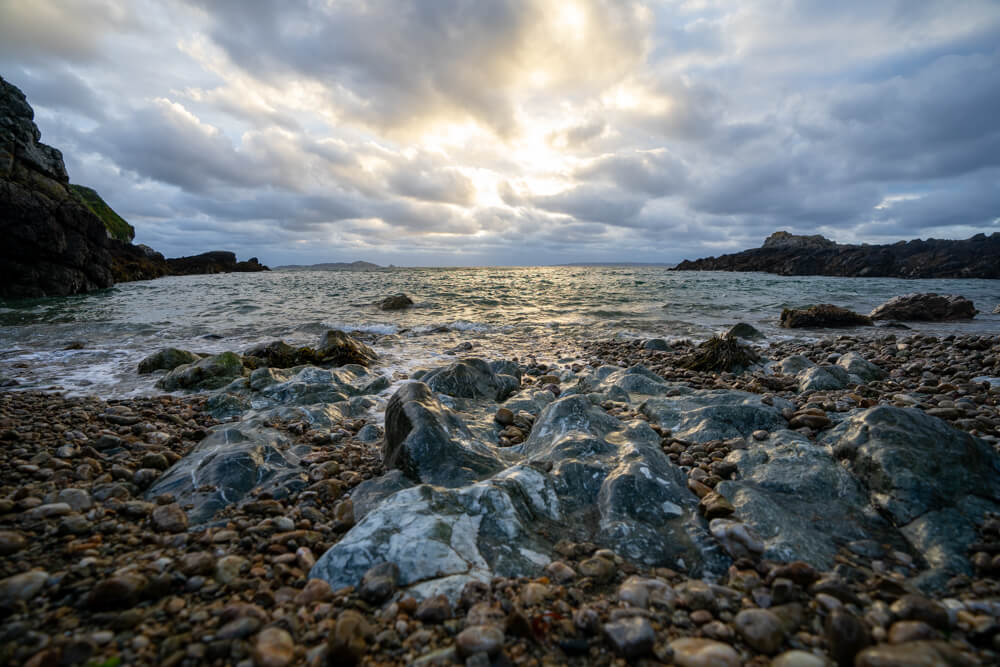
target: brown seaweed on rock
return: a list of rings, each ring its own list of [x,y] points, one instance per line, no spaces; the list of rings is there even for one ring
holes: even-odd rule
[[[679,365],[684,368],[697,371],[718,372],[726,372],[748,368],[760,359],[759,355],[749,346],[741,344],[735,336],[726,335],[725,337],[714,336],[698,346],[694,352],[680,360]]]
[[[856,313],[845,308],[829,304],[818,304],[805,309],[783,309],[780,318],[780,325],[785,328],[816,327],[869,326],[873,325],[870,317]]]

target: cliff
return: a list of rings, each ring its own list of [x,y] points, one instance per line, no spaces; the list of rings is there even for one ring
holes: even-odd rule
[[[943,278],[1000,278],[1000,232],[989,235],[979,234],[965,240],[915,240],[884,245],[858,245],[838,244],[821,236],[798,236],[783,232],[776,232],[766,239],[761,248],[721,256],[681,262],[673,270],[756,271],[787,275],[816,275],[858,277]]]
[[[0,297],[34,297],[50,295],[67,295],[111,286],[112,282],[110,243],[104,224],[71,190],[61,152],[40,142],[40,133],[33,120],[35,114],[21,91],[0,78],[0,236],[4,241],[0,246]]]
[[[0,247],[0,298],[18,298],[68,295],[109,287],[115,283],[177,275],[269,270],[254,258],[240,263],[233,252],[217,251],[169,260],[149,246],[131,244],[136,230],[110,207],[94,189],[70,183],[60,151],[40,142],[40,133],[33,120],[34,113],[23,92],[0,77],[0,237],[5,241]]]

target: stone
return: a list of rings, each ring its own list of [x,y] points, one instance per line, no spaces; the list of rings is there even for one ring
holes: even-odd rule
[[[971,667],[979,663],[966,657],[944,641],[922,640],[893,645],[881,644],[867,648],[858,654],[854,663],[855,667]]]
[[[915,620],[903,620],[893,623],[890,627],[888,633],[888,640],[890,644],[900,644],[912,641],[928,639],[933,639],[936,633],[932,627],[923,621]]]
[[[422,622],[435,624],[442,623],[452,616],[451,604],[445,595],[438,595],[424,599],[419,605],[415,613],[415,617]]]
[[[870,326],[872,322],[870,317],[859,314],[844,308],[828,304],[820,304],[804,309],[783,309],[780,318],[780,326],[787,328],[822,328],[827,327]]]
[[[720,543],[728,554],[735,559],[742,558],[751,558],[761,555],[765,549],[765,544],[755,532],[742,522],[717,518],[710,521],[710,532]]]
[[[725,440],[736,437],[747,438],[756,430],[772,431],[784,428],[788,425],[781,413],[784,402],[778,401],[776,406],[763,403],[760,395],[747,392],[727,390],[700,390],[676,396],[651,398],[640,405],[640,412],[656,423],[663,425],[670,424],[673,437],[687,442],[702,443],[714,440]]]
[[[66,488],[59,491],[56,497],[57,502],[66,503],[75,512],[85,512],[89,510],[93,507],[93,500],[90,495],[86,490],[78,488]]]
[[[402,293],[383,298],[378,304],[379,309],[385,311],[406,309],[414,303],[410,297]]]
[[[173,533],[177,533],[186,531],[188,526],[188,517],[177,502],[168,504],[156,506],[151,513],[151,522],[154,529],[159,532]]]
[[[87,598],[87,606],[93,610],[102,611],[117,609],[125,609],[133,606],[138,603],[148,584],[148,580],[139,574],[129,573],[108,578],[97,583],[91,590]]]
[[[669,647],[673,653],[673,662],[679,667],[738,667],[742,664],[739,655],[731,646],[717,641],[701,638],[681,638],[670,642]]]
[[[456,637],[455,641],[459,656],[470,656],[481,653],[493,656],[499,653],[503,646],[505,638],[503,630],[495,625],[471,625],[462,630]]]
[[[20,533],[13,531],[4,530],[0,532],[0,557],[12,555],[24,549],[27,545],[27,539]]]
[[[777,652],[785,638],[785,632],[781,620],[773,613],[765,609],[746,609],[739,612],[733,620],[733,625],[736,630],[751,647],[757,651],[770,655]]]
[[[867,383],[872,381],[881,380],[889,375],[885,370],[863,358],[862,356],[855,352],[851,351],[843,355],[836,361],[836,365],[847,371],[847,373],[857,378],[860,383]]]
[[[138,372],[141,374],[148,374],[160,370],[171,371],[180,366],[195,363],[202,357],[189,351],[171,347],[160,350],[153,354],[148,356],[141,361],[138,366]]]
[[[42,590],[49,577],[48,573],[42,570],[31,570],[0,580],[0,609],[12,607],[17,602],[30,600]]]
[[[799,380],[798,390],[801,394],[815,391],[825,391],[843,389],[852,381],[847,371],[838,366],[827,365],[810,367],[800,372],[797,376]]]
[[[850,611],[844,607],[837,607],[830,612],[825,623],[825,634],[832,658],[839,665],[846,667],[855,664],[855,656],[873,642],[867,626]]]
[[[576,571],[570,566],[564,562],[558,560],[552,562],[544,568],[544,572],[551,580],[557,583],[564,584],[569,582],[575,579],[577,575]]]
[[[712,492],[702,497],[699,503],[699,509],[706,519],[711,520],[730,516],[735,511],[733,505],[723,496],[716,492]]]
[[[832,663],[824,657],[801,650],[791,650],[782,653],[774,658],[771,662],[771,667],[831,667]]]
[[[645,578],[634,575],[626,579],[618,589],[618,599],[634,607],[645,609],[651,604],[664,607],[670,605],[677,596],[667,583],[657,579]]]
[[[249,568],[250,563],[247,559],[236,555],[228,555],[221,558],[216,562],[215,569],[215,578],[221,583],[225,585],[233,585]]]
[[[291,635],[284,629],[277,627],[268,627],[261,631],[257,636],[253,646],[253,659],[256,667],[284,667],[292,662],[295,656],[295,644]]]
[[[243,376],[244,370],[241,358],[233,352],[225,352],[220,354],[203,358],[195,362],[176,367],[157,381],[156,386],[165,391],[218,389],[227,385],[234,379]]]
[[[375,604],[383,602],[392,596],[397,587],[400,574],[398,566],[394,563],[387,562],[376,565],[368,570],[362,577],[358,591],[359,595],[368,602]]]
[[[592,557],[581,562],[579,566],[580,573],[584,576],[592,578],[599,583],[610,581],[614,576],[617,571],[614,564],[611,560],[600,557]]]
[[[668,351],[670,348],[666,340],[659,338],[645,340],[643,344],[643,349],[657,351]]]
[[[514,413],[509,409],[501,406],[497,411],[494,418],[496,422],[502,426],[509,426],[514,424]]]
[[[916,321],[938,321],[972,319],[978,312],[971,301],[959,295],[941,295],[934,293],[912,293],[895,297],[871,310],[870,317],[874,320]]]
[[[295,598],[295,604],[305,606],[313,604],[317,602],[328,602],[334,598],[333,590],[327,582],[319,579],[309,579],[303,589]]]
[[[921,621],[934,628],[945,630],[950,626],[948,610],[940,603],[917,594],[907,594],[898,599],[889,608],[896,618],[907,621]]]
[[[261,620],[251,616],[246,616],[229,621],[222,626],[214,633],[216,638],[222,640],[245,639],[256,632],[261,627]]]
[[[352,609],[347,609],[338,615],[333,631],[329,634],[327,642],[329,664],[344,665],[354,665],[360,662],[367,650],[368,641],[373,635],[373,629],[363,615]]]
[[[787,375],[797,375],[801,372],[809,368],[817,366],[816,364],[803,355],[792,355],[785,358],[776,365],[776,369],[781,373]]]
[[[607,623],[603,627],[603,633],[616,652],[624,658],[636,658],[651,653],[656,637],[655,633],[649,621],[641,616],[631,616]]]

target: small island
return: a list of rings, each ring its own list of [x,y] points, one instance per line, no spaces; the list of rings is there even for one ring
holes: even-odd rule
[[[783,230],[770,235],[760,248],[720,256],[680,262],[673,270],[682,271],[757,271],[789,276],[796,275],[814,275],[856,277],[933,278],[970,278],[991,279],[1000,278],[1000,233],[978,234],[966,240],[919,239],[883,245],[866,245],[839,244],[820,235],[793,235]]]

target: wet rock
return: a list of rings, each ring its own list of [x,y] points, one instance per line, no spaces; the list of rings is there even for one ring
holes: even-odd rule
[[[959,295],[940,295],[933,293],[912,293],[893,298],[871,310],[870,317],[875,320],[918,321],[934,321],[972,319],[978,312],[971,301]]]
[[[156,506],[151,513],[151,520],[154,530],[167,533],[177,533],[186,531],[188,526],[188,517],[177,503],[171,503],[169,504]]]
[[[138,366],[138,372],[141,374],[147,374],[159,370],[171,371],[180,366],[195,363],[202,357],[194,353],[176,348],[168,347],[161,350],[143,359]]]
[[[432,369],[419,379],[435,392],[458,398],[475,399],[487,398],[492,400],[503,401],[520,387],[520,383],[516,377],[495,372],[485,360],[477,358],[466,358],[443,367]]]
[[[734,337],[749,340],[761,340],[765,339],[764,334],[751,325],[742,322],[735,325],[728,330],[725,337]]]
[[[658,338],[645,340],[643,344],[643,349],[657,351],[666,351],[670,349],[669,345],[666,340]]]
[[[267,627],[259,633],[254,643],[253,652],[254,664],[258,667],[284,667],[293,661],[295,645],[293,638],[286,630],[278,627]]]
[[[739,667],[741,661],[738,654],[731,646],[714,640],[699,638],[681,638],[670,642],[669,647],[672,651],[674,663],[680,667]]]
[[[736,630],[753,649],[766,654],[772,654],[777,652],[784,640],[785,632],[781,620],[773,613],[765,609],[746,609],[739,612],[733,620],[733,624]]]
[[[864,383],[884,379],[888,374],[885,370],[865,359],[858,353],[852,351],[843,355],[837,360],[836,365],[847,371],[850,375],[855,377],[859,382]]]
[[[383,298],[378,304],[379,309],[385,311],[406,309],[414,303],[410,297],[402,293]]]
[[[165,391],[218,389],[227,385],[234,379],[243,376],[244,370],[242,361],[239,356],[231,352],[224,353],[201,359],[193,363],[186,364],[175,368],[157,381],[157,387]]]
[[[802,393],[817,391],[825,391],[842,389],[847,386],[851,379],[847,371],[838,366],[816,366],[805,369],[797,375],[799,380],[798,391]]]
[[[783,402],[777,407],[763,403],[759,394],[727,390],[702,390],[667,398],[652,398],[640,405],[640,411],[658,424],[670,424],[672,435],[681,440],[698,443],[741,437],[750,437],[753,432],[760,429],[770,431],[784,428],[787,423],[779,409],[786,406]]]
[[[603,633],[616,652],[626,658],[636,658],[650,653],[656,640],[656,635],[650,623],[646,618],[639,616],[631,616],[608,623],[603,626]]]
[[[844,308],[828,304],[821,304],[804,309],[784,309],[781,314],[780,325],[786,328],[811,328],[857,326],[871,325],[872,323],[869,317],[856,313]]]

